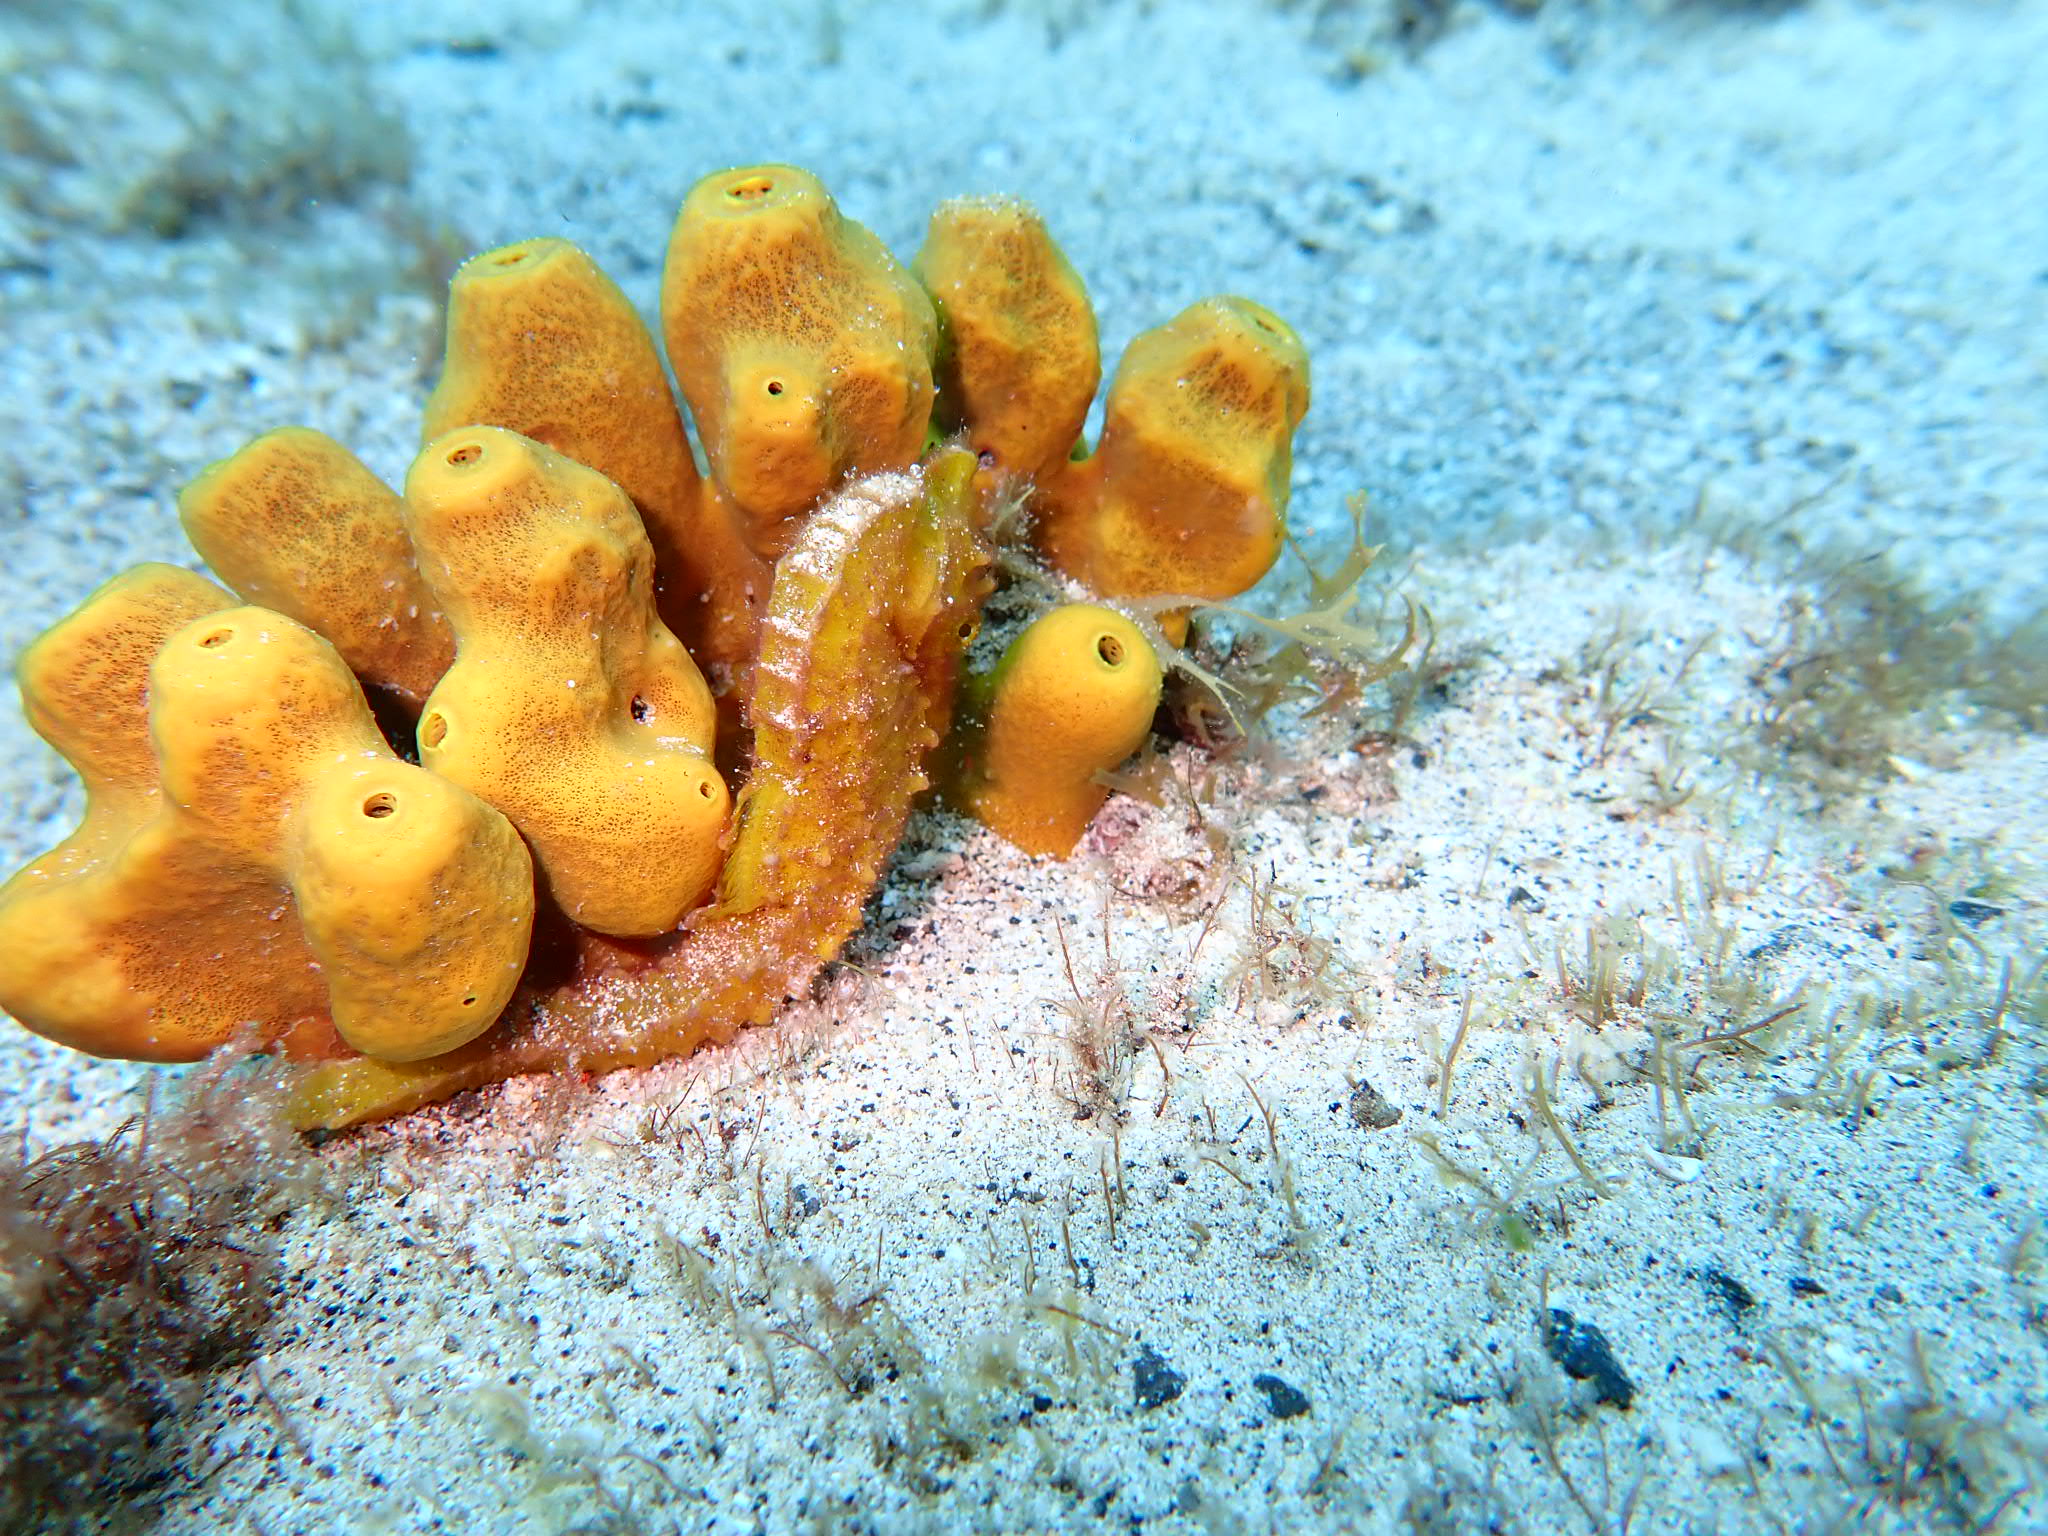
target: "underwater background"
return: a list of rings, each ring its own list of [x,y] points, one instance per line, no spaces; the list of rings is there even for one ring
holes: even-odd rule
[[[174,511],[179,487],[261,430],[316,425],[396,484],[437,368],[446,280],[470,252],[539,234],[575,240],[651,313],[669,224],[700,175],[761,160],[801,164],[904,258],[943,199],[1006,192],[1032,201],[1089,286],[1106,356],[1205,294],[1244,293],[1288,320],[1310,352],[1314,402],[1296,440],[1291,528],[1319,568],[1343,557],[1358,491],[1384,551],[1366,611],[1392,642],[1410,600],[1432,617],[1406,674],[1335,711],[1279,706],[1254,753],[1172,758],[1189,789],[1117,799],[1074,863],[1032,862],[955,817],[921,815],[851,959],[816,999],[732,1049],[587,1085],[528,1080],[309,1150],[268,1123],[222,1128],[218,1087],[159,1111],[191,1144],[108,1142],[167,1071],[84,1058],[4,1024],[0,1128],[20,1148],[0,1226],[4,1528],[187,1531],[2048,1530],[2048,1232],[2043,859],[2048,852],[2048,6],[2016,0],[1299,0],[394,4],[20,0],[0,20],[0,655],[9,661],[99,582],[141,559],[195,564]],[[95,1200],[144,1179],[162,1233],[121,1226],[122,1259],[65,1309],[41,1281],[35,1180],[59,1167]],[[10,700],[0,711],[0,874],[62,839],[83,799]],[[1251,601],[1284,612],[1310,585],[1291,559]],[[87,1138],[99,1161],[32,1163]]]

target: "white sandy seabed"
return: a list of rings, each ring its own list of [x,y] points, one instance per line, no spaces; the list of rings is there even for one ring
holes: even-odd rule
[[[186,559],[170,503],[180,481],[263,427],[304,420],[400,475],[432,354],[431,251],[566,233],[649,302],[667,221],[687,184],[715,166],[776,157],[810,165],[901,253],[947,194],[1013,190],[1037,201],[1093,289],[1109,349],[1207,291],[1247,291],[1298,327],[1317,370],[1296,472],[1296,525],[1327,551],[1358,487],[1402,549],[1393,590],[1429,605],[1440,635],[1408,713],[1284,724],[1275,743],[1222,765],[1174,759],[1209,803],[1115,801],[1074,861],[1032,862],[964,823],[922,816],[850,958],[810,1004],[731,1049],[590,1084],[515,1083],[324,1147],[329,1192],[284,1225],[285,1287],[262,1347],[164,1430],[163,1476],[131,1503],[158,1531],[2031,1530],[2047,1528],[2048,1244],[2040,969],[2048,748],[1979,698],[1937,693],[1840,772],[1766,739],[1839,576],[1801,577],[1789,549],[1877,552],[1940,601],[1975,594],[1987,634],[2040,606],[2048,486],[2048,15],[2039,5],[1822,3],[1802,8],[1460,10],[1421,58],[1346,70],[1343,8],[1188,5],[797,10],[351,7],[372,90],[412,135],[412,181],[253,228],[200,217],[174,241],[53,226],[5,272],[6,649],[135,558]],[[112,1127],[147,1073],[7,1034],[6,1117],[38,1148]],[[72,824],[70,777],[10,711],[0,722],[0,855],[18,864]]]

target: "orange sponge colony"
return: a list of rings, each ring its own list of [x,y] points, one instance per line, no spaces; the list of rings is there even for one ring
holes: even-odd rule
[[[90,805],[80,832],[0,888],[0,1005],[40,1032],[88,1051],[158,1060],[196,1059],[254,1020],[273,1038],[325,1016],[356,1050],[401,1061],[441,1053],[486,1029],[507,1002],[524,961],[532,912],[531,865],[509,823],[473,797],[398,759],[384,747],[356,682],[331,645],[269,609],[231,607],[211,583],[168,567],[145,566],[114,579],[24,656],[20,677],[33,721],[85,779]]]
[[[972,700],[976,731],[965,754],[964,803],[984,824],[1027,852],[1063,857],[1070,853],[1109,794],[1095,775],[1116,768],[1145,741],[1160,701],[1164,676],[1149,641],[1126,616],[1094,604],[1067,604],[1040,616],[1008,647],[994,671],[977,680]]]
[[[668,931],[708,892],[717,874],[729,796],[710,758],[716,714],[703,675],[655,611],[653,553],[629,498],[598,472],[509,431],[470,427],[447,434],[424,448],[406,477],[407,516],[422,568],[458,637],[457,659],[427,701],[417,733],[422,764],[502,809],[531,843],[548,892],[575,922],[603,934],[652,935]]]
[[[802,988],[852,931],[964,702],[952,793],[1000,834],[1033,853],[1069,854],[1107,794],[1098,780],[1145,741],[1161,696],[1161,663],[1140,617],[1166,600],[1227,598],[1259,579],[1281,547],[1292,435],[1308,403],[1306,357],[1285,325],[1243,299],[1209,299],[1132,343],[1114,377],[1098,450],[1079,454],[1101,364],[1087,292],[1035,213],[1015,200],[959,200],[938,210],[912,275],[806,171],[773,164],[720,172],[697,183],[672,228],[659,296],[667,361],[631,300],[575,245],[541,238],[483,253],[453,279],[444,367],[401,495],[318,431],[273,430],[198,476],[179,500],[190,539],[236,595],[172,566],[144,566],[106,585],[21,659],[28,718],[84,778],[89,806],[77,832],[0,888],[0,1007],[50,1038],[105,1055],[191,1060],[245,1029],[301,1062],[299,1111],[309,1123],[346,1124],[511,1073],[642,1062],[728,1036]],[[991,585],[992,492],[1006,480],[1042,555],[1085,601],[1054,608],[1023,631],[990,674],[961,683],[961,656]]]

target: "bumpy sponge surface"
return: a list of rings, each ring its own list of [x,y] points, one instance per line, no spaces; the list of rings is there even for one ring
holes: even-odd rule
[[[1134,338],[1119,364],[1107,398],[1103,438],[1092,457],[1059,468],[1045,480],[1036,510],[1039,546],[1058,568],[1100,595],[1226,598],[1245,591],[1265,574],[1283,546],[1293,433],[1309,405],[1307,353],[1293,331],[1266,309],[1240,297],[1199,301],[1168,323]]]
[[[748,544],[765,559],[779,558],[795,537],[793,522],[848,476],[908,467],[924,449],[933,395],[931,364],[937,325],[930,299],[871,232],[843,215],[816,177],[792,166],[766,165],[725,171],[701,180],[686,198],[668,247],[660,298],[668,355],[703,441],[711,469]]]
[[[233,608],[210,582],[164,567],[144,567],[115,580],[29,650],[20,675],[31,716],[82,773],[90,807],[79,833],[0,889],[0,1003],[35,1030],[85,1050],[155,1060],[193,1060],[257,1019],[271,1039],[326,1018],[356,1050],[397,1061],[439,1054],[479,1035],[506,1005],[526,959],[533,903],[530,861],[509,822],[469,794],[395,758],[383,744],[357,684],[332,646],[286,616],[256,607]]]
[[[588,255],[565,239],[539,238],[481,253],[461,265],[450,284],[444,369],[424,408],[420,433],[423,444],[463,426],[494,425],[524,434],[610,478],[631,496],[659,551],[665,535],[684,539],[696,510],[699,475],[653,339],[628,298]]]
[[[193,546],[242,598],[289,616],[327,638],[362,681],[389,689],[415,712],[453,657],[453,637],[417,572],[396,495],[340,443],[312,429],[295,427],[270,431],[203,471],[179,496],[180,515]]]
[[[655,611],[652,550],[630,499],[606,477],[523,436],[497,428],[469,427],[445,435],[423,449],[406,477],[406,513],[423,572],[458,636],[457,658],[428,700],[417,732],[422,763],[502,810],[531,844],[548,892],[577,924],[616,937],[667,932],[708,892],[717,873],[730,795],[711,761],[715,712],[703,675]]]
[[[1038,618],[1008,647],[994,671],[974,683],[977,729],[967,752],[962,798],[975,817],[1026,852],[1064,857],[1072,851],[1109,793],[1093,776],[1118,766],[1144,742],[1159,704],[1164,677],[1150,643],[1127,617],[1099,605],[1079,603],[1056,608]]]
[[[774,573],[740,538],[729,511],[701,480],[654,340],[629,299],[586,253],[564,239],[538,238],[483,253],[464,263],[451,282],[443,373],[423,412],[423,443],[465,426],[493,425],[523,434],[603,474],[631,496],[655,551],[660,610],[702,664],[738,673],[752,654],[755,625]]]
[[[958,199],[940,206],[912,268],[932,297],[941,326],[937,368],[939,425],[946,431],[966,430],[969,445],[1006,473],[1036,477],[1066,459],[1080,435],[1101,374],[1094,315],[1081,280],[1031,206],[1013,199]]]

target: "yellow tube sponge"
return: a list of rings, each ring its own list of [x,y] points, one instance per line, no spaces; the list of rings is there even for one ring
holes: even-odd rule
[[[1030,205],[1013,199],[955,199],[938,207],[912,269],[933,300],[941,328],[936,370],[939,426],[946,431],[965,430],[969,445],[1005,473],[1035,477],[1066,459],[1079,438],[1101,374],[1094,315],[1083,283]]]
[[[846,477],[909,466],[924,448],[933,393],[931,369],[936,323],[930,299],[871,232],[843,216],[816,176],[789,166],[767,165],[725,171],[700,180],[684,202],[668,247],[661,292],[662,322],[671,364],[704,444],[711,469],[748,545],[766,560],[779,558],[796,536],[793,523]]]
[[[443,373],[423,408],[421,442],[471,424],[500,426],[533,438],[609,477],[632,498],[655,545],[686,538],[697,511],[699,475],[652,336],[628,298],[586,253],[565,239],[537,238],[485,252],[463,263],[450,283]]]
[[[231,607],[212,584],[166,567],[144,567],[116,579],[29,649],[21,677],[31,716],[86,780],[90,809],[79,833],[0,888],[0,1003],[31,1029],[86,1051],[151,1060],[194,1060],[256,1020],[268,1041],[330,1022],[353,1047],[403,1061],[444,1051],[479,1035],[505,1006],[524,962],[532,909],[531,867],[512,827],[486,805],[389,754],[340,655],[311,631],[270,610]],[[359,934],[291,920],[335,907],[329,876],[336,865],[357,889],[385,874]]]
[[[318,1021],[326,1010],[320,972],[298,924],[289,920],[290,894],[267,872],[223,856],[168,814],[144,822],[101,862],[80,868],[69,880],[0,893],[0,1005],[31,1031],[91,1054],[157,1062],[194,1061],[230,1039],[242,1024],[256,1021],[266,1042]]]
[[[148,880],[121,876],[117,865],[140,871],[174,864],[181,850],[136,835],[156,819],[163,799],[148,724],[147,685],[150,662],[168,637],[190,620],[231,605],[233,597],[202,577],[167,565],[148,564],[114,577],[26,649],[16,667],[24,708],[31,725],[79,771],[87,794],[86,810],[78,831],[0,886],[0,1005],[32,1030],[79,1050],[159,1061],[192,1059],[223,1039],[184,1012],[158,1010],[152,992],[131,987],[131,980],[159,968],[160,940],[149,930],[163,915],[147,903],[121,899]],[[312,1006],[311,989],[300,988],[297,1003]],[[251,988],[250,1006],[271,1004]],[[276,1000],[289,1012],[295,998]]]
[[[1102,441],[1092,457],[1059,467],[1045,481],[1035,509],[1038,546],[1060,570],[1102,596],[1228,598],[1254,585],[1272,565],[1284,542],[1292,436],[1310,402],[1307,353],[1292,330],[1260,305],[1224,296],[1197,303],[1166,324],[1135,337],[1121,360],[1108,395]]]
[[[533,870],[527,850],[509,821],[459,786],[395,759],[379,757],[315,779],[299,810],[291,883],[307,939],[327,979],[330,1015],[346,1042],[366,1055],[393,1063],[421,1060],[457,1048],[481,1034],[503,1010],[526,964],[533,916]]]
[[[655,552],[659,608],[701,664],[736,682],[751,654],[757,617],[772,584],[773,571],[739,536],[729,511],[702,481],[654,339],[630,300],[585,251],[560,238],[536,238],[483,253],[464,263],[451,282],[443,372],[423,411],[422,443],[469,425],[494,425],[523,434],[602,473],[632,497]]]
[[[180,517],[196,550],[244,600],[282,612],[327,638],[364,683],[389,689],[414,713],[454,656],[453,637],[417,572],[396,495],[341,444],[310,428],[286,428],[268,432],[202,472],[179,496]]]
[[[75,611],[36,639],[21,655],[16,670],[26,718],[33,729],[81,773],[88,805],[79,830],[19,874],[9,886],[31,886],[93,862],[155,812],[160,799],[159,774],[149,734],[147,690],[149,665],[168,637],[196,617],[235,605],[232,595],[199,575],[167,564],[144,563],[117,575],[90,594]]]
[[[418,733],[422,763],[502,810],[529,841],[549,893],[575,922],[606,935],[643,936],[667,932],[708,892],[717,873],[730,796],[711,761],[715,711],[702,674],[653,607],[653,553],[629,498],[599,473],[508,430],[473,426],[442,436],[422,450],[405,480],[407,516],[422,570],[458,636],[457,658],[427,702]]]
[[[205,616],[169,638],[150,670],[151,717],[165,794],[180,824],[214,848],[270,873],[294,896],[308,945],[325,978],[329,1016],[345,1041],[363,1053],[398,1062],[439,1054],[472,1040],[493,1022],[511,995],[526,960],[533,910],[532,866],[517,834],[503,816],[463,789],[395,757],[383,743],[357,684],[335,650],[311,631],[267,609],[246,607]]]
[[[1038,618],[1008,647],[995,670],[974,681],[972,699],[979,730],[967,749],[962,801],[980,821],[1026,852],[1066,857],[1073,849],[1109,793],[1093,775],[1117,767],[1145,741],[1160,700],[1163,675],[1150,643],[1128,618],[1106,607],[1078,603],[1058,607]]]
[[[810,518],[778,570],[755,677],[756,753],[737,811],[715,903],[691,912],[681,932],[626,950],[586,933],[570,971],[531,976],[499,1029],[446,1057],[404,1065],[349,1058],[315,1062],[301,1071],[291,1099],[298,1124],[334,1127],[396,1113],[465,1088],[520,1073],[604,1070],[676,1056],[769,1017],[784,998],[805,993],[819,968],[860,925],[866,902],[923,788],[926,756],[948,727],[962,641],[990,585],[971,453],[947,448],[918,470],[869,477],[848,487]]]

